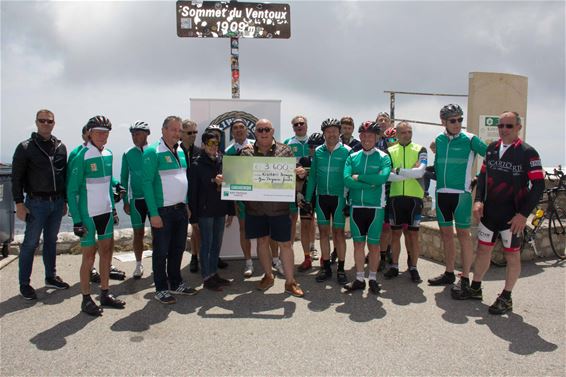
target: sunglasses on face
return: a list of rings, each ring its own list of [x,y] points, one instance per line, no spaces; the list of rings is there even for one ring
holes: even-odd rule
[[[219,141],[214,139],[210,139],[212,140],[208,140],[205,145],[210,147],[217,146],[219,145]]]
[[[498,124],[498,128],[501,129],[505,128],[510,129],[514,128],[514,124],[500,124],[502,123]]]
[[[304,126],[306,124],[303,122],[297,122],[293,124],[293,128],[300,127],[300,126]]]
[[[273,128],[266,127],[264,128],[256,128],[256,131],[259,133],[269,133],[272,129]]]
[[[186,131],[186,134],[190,136],[190,135],[194,135],[198,134],[198,131]]]
[[[37,119],[36,121],[39,123],[43,124],[47,123],[45,124],[53,124],[54,122],[54,120],[48,119]]]
[[[450,119],[449,118],[448,123],[452,124],[461,123],[463,122],[463,117],[459,117],[461,118],[454,119]]]

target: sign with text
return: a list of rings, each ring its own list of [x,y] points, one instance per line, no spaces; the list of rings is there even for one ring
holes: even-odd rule
[[[286,39],[290,38],[290,8],[289,4],[235,2],[222,2],[206,1],[199,3],[188,1],[177,1],[177,33],[179,37],[214,38],[240,37],[247,38],[277,38]]]
[[[282,202],[295,202],[295,173],[296,159],[293,157],[259,157],[237,156],[223,156],[223,174],[224,180],[222,184],[222,200]]]
[[[498,125],[499,123],[499,116],[495,115],[480,115],[478,137],[488,144],[499,139]]]

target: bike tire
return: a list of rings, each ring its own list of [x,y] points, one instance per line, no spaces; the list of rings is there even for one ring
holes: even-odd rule
[[[559,207],[555,207],[552,212],[549,219],[549,228],[548,226],[550,243],[552,250],[558,259],[566,259],[566,211]]]

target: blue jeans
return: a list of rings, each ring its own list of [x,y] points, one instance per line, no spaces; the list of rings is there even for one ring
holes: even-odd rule
[[[217,268],[224,230],[225,222],[225,216],[221,216],[219,217],[200,217],[198,222],[201,236],[201,244],[199,256],[201,267],[201,273],[204,279],[205,279],[217,273]]]
[[[52,278],[56,276],[56,242],[63,214],[64,202],[62,198],[54,201],[35,198],[26,198],[25,205],[30,212],[28,220],[26,222],[26,228],[23,242],[20,247],[19,264],[19,285],[29,285],[33,265],[34,253],[39,243],[40,237],[43,231],[43,250],[42,254],[45,270],[45,278]]]
[[[163,228],[152,228],[152,240],[153,250],[152,259],[154,280],[156,291],[162,291],[170,289],[175,290],[183,281],[180,271],[183,253],[186,247],[188,220],[188,215],[186,206],[175,205],[177,206],[160,207],[158,211],[163,223]]]

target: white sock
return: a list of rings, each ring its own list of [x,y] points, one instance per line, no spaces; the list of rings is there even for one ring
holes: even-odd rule
[[[136,267],[141,267],[142,265],[142,261],[136,261]]]
[[[253,265],[252,259],[246,259],[246,267],[254,266]]]
[[[369,280],[376,280],[376,278],[377,272],[371,272],[370,270],[369,275]]]
[[[365,282],[364,277],[364,272],[356,272],[356,279],[363,282],[364,280]]]
[[[276,264],[280,262],[279,257],[275,257],[271,258],[273,259],[273,264]]]

